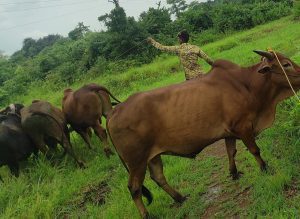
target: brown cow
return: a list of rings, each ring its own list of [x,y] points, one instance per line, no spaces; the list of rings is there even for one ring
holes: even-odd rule
[[[177,202],[183,202],[185,198],[168,184],[163,173],[162,154],[167,154],[193,158],[207,146],[221,139],[225,139],[230,167],[230,172],[234,179],[238,178],[239,174],[236,168],[234,157],[236,153],[236,139],[241,139],[249,150],[253,154],[262,170],[266,170],[266,164],[260,156],[260,150],[255,141],[255,136],[265,129],[271,126],[274,120],[276,105],[293,94],[282,71],[272,52],[255,51],[264,58],[256,65],[244,68],[225,60],[219,60],[215,62],[209,74],[202,78],[197,78],[190,81],[133,95],[114,109],[110,115],[107,124],[109,134],[122,161],[129,172],[129,178],[128,187],[135,203],[142,217],[147,217],[148,213],[142,201],[142,195],[146,196],[151,203],[152,198],[151,193],[143,185],[146,169],[148,165],[151,178]],[[289,76],[293,86],[296,90],[300,90],[300,67],[289,59],[279,54],[280,61]]]
[[[87,144],[89,148],[91,148],[90,133],[90,127],[92,127],[95,133],[100,139],[104,144],[104,150],[107,156],[111,155],[112,151],[110,150],[105,129],[101,127],[101,119],[102,115],[106,117],[108,113],[112,110],[112,105],[110,101],[110,96],[119,103],[121,102],[115,98],[105,87],[95,84],[88,84],[75,91],[69,88],[64,91],[64,96],[62,102],[62,108],[68,123],[69,123],[74,130],[82,137]]]
[[[74,158],[77,163],[80,167],[84,167],[84,162],[77,158],[73,150],[70,142],[69,135],[65,118],[61,110],[53,105],[46,101],[38,100],[34,100],[30,106],[22,108],[20,112],[21,114],[21,121],[23,130],[27,133],[34,143],[37,148],[45,154],[48,152],[49,148],[56,148],[57,143],[61,144],[65,151],[67,153]],[[49,147],[47,149],[46,145]]]

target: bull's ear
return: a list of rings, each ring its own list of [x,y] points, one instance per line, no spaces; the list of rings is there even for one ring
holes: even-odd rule
[[[260,64],[257,70],[259,73],[264,74],[270,72],[271,68],[271,65],[269,63],[265,62],[263,62],[262,64],[261,62],[261,66]]]

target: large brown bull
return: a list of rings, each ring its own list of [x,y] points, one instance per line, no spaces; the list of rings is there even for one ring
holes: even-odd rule
[[[114,109],[109,118],[107,125],[110,137],[119,155],[129,172],[129,178],[128,187],[134,201],[142,216],[146,217],[148,213],[142,201],[142,195],[146,196],[151,203],[151,194],[143,185],[146,169],[148,165],[151,178],[177,202],[183,202],[185,198],[168,184],[163,173],[162,154],[168,154],[186,157],[194,157],[207,146],[221,139],[225,139],[230,167],[230,172],[234,179],[238,178],[239,174],[236,168],[234,157],[236,153],[236,139],[241,139],[249,150],[253,154],[262,170],[266,169],[266,164],[260,155],[260,150],[255,141],[255,136],[265,129],[271,126],[274,120],[276,105],[293,94],[274,54],[269,52],[255,51],[263,57],[258,64],[245,68],[239,66],[229,61],[219,60],[215,62],[212,69],[205,77],[158,89],[133,95]],[[300,67],[280,53],[279,58],[295,89],[300,90]]]
[[[88,84],[75,91],[69,88],[64,91],[64,96],[62,102],[62,106],[63,112],[68,122],[71,126],[84,140],[87,144],[90,149],[91,147],[91,143],[89,134],[91,126],[95,133],[100,139],[104,144],[104,150],[107,156],[111,155],[112,151],[110,150],[105,129],[101,125],[101,118],[102,116],[106,117],[108,113],[112,110],[112,104],[110,100],[110,96],[119,103],[120,101],[115,98],[110,92],[109,90],[102,86],[95,84]]]

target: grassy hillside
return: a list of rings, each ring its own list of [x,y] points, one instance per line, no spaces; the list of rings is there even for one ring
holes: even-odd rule
[[[299,145],[300,129],[299,116],[300,110],[295,97],[281,104],[277,111],[277,119],[275,125],[260,135],[258,143],[262,151],[262,155],[270,166],[270,171],[266,173],[261,173],[253,157],[242,144],[238,147],[237,166],[244,174],[240,180],[232,181],[229,176],[227,159],[222,142],[208,148],[194,160],[176,157],[163,157],[165,174],[170,184],[184,194],[190,194],[189,198],[181,207],[174,205],[170,197],[153,183],[147,174],[145,184],[152,192],[154,196],[154,202],[148,208],[151,215],[160,218],[235,217],[297,218],[300,214],[300,150]],[[109,159],[104,156],[101,144],[98,139],[93,138],[94,150],[89,150],[80,138],[74,133],[71,137],[76,153],[86,161],[88,168],[82,170],[77,168],[75,163],[68,155],[62,162],[56,158],[50,161],[42,157],[36,160],[32,159],[24,166],[18,179],[11,177],[7,167],[0,168],[0,173],[5,182],[1,184],[0,197],[0,214],[2,218],[46,218],[61,217],[122,218],[139,218],[138,212],[133,203],[127,188],[127,173],[116,155]],[[286,54],[300,64],[300,24],[289,18],[285,18],[247,31],[238,33],[202,47],[207,53],[215,59],[221,58],[231,60],[244,66],[257,62],[260,58],[251,50],[271,47]],[[133,68],[122,74],[104,75],[78,80],[73,87],[77,88],[86,83],[94,82],[105,85],[118,97],[123,100],[133,93],[180,82],[184,80],[183,73],[179,65],[178,58],[173,56],[163,55],[150,64],[137,68]],[[30,103],[32,99],[45,99],[59,106],[62,96],[62,90],[56,90],[56,86],[45,82],[31,86],[26,96],[19,96],[16,102]]]

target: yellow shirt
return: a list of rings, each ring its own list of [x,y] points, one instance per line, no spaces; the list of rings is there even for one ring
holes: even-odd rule
[[[208,64],[212,65],[213,61],[210,57],[205,54],[198,46],[187,44],[189,43],[183,43],[177,46],[166,46],[162,45],[154,40],[155,39],[151,39],[151,44],[158,49],[168,52],[176,54],[179,56],[181,63],[184,69],[185,73],[186,80],[188,80],[196,77],[203,74],[204,73],[201,67],[197,62],[199,57],[205,60]]]

